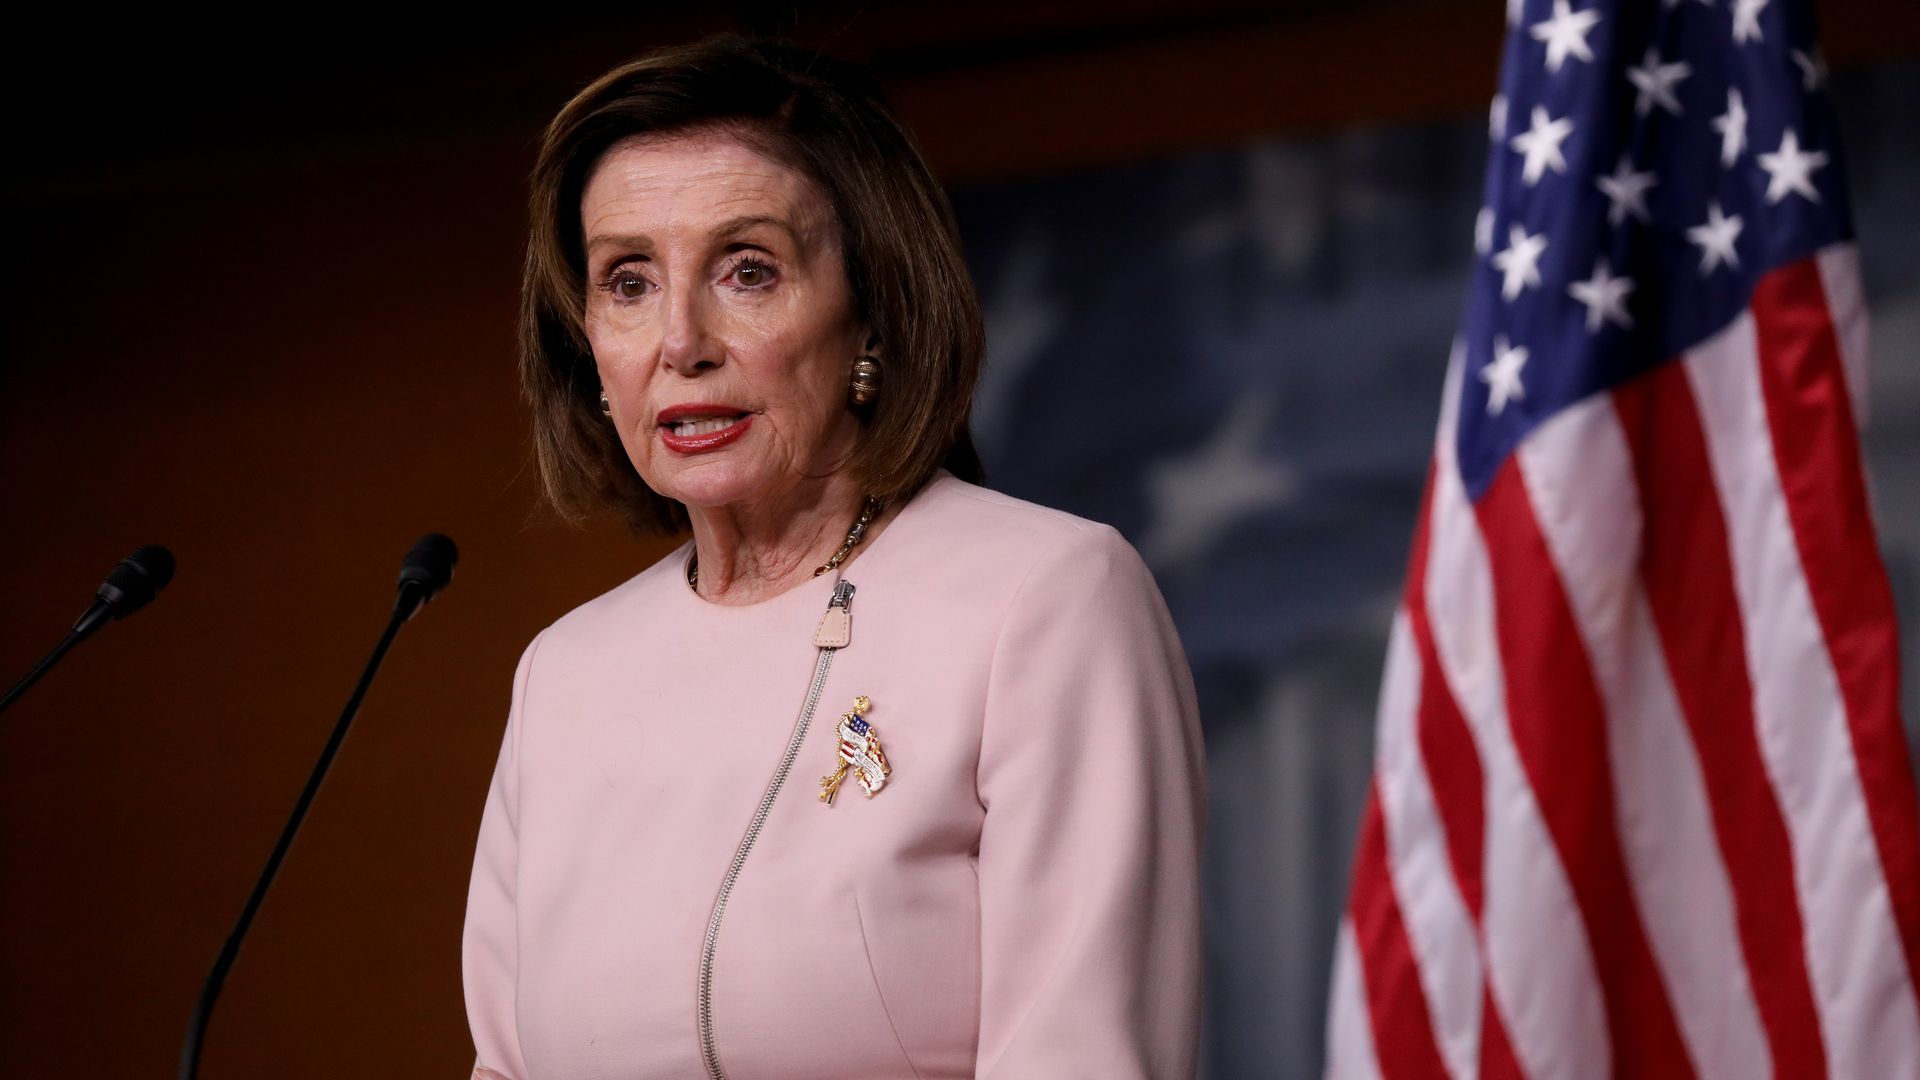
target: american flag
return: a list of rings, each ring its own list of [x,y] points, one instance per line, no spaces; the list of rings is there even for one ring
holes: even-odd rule
[[[1480,256],[1450,368],[1431,470],[1380,694],[1375,773],[1338,946],[1329,1013],[1329,1075],[1340,1077],[1920,1077],[1920,824],[1899,714],[1895,609],[1876,546],[1858,439],[1866,379],[1866,324],[1838,146],[1809,4],[1786,0],[1512,1],[1476,247]]]

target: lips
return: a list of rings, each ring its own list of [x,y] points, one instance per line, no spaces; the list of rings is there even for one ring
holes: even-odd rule
[[[727,445],[741,437],[751,425],[753,414],[737,407],[721,404],[692,403],[673,406],[661,411],[656,418],[657,429],[664,447],[677,453],[688,454],[707,452]]]

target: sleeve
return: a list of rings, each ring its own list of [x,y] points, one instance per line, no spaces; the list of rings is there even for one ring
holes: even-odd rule
[[[482,816],[470,883],[462,947],[462,964],[467,1015],[477,1054],[473,1080],[510,1080],[527,1076],[518,1039],[516,1020],[516,991],[518,967],[517,886],[519,799],[519,747],[527,685],[540,638],[536,637],[522,655],[515,676],[508,722]]]
[[[1191,675],[1163,600],[1138,555],[1115,531],[1102,525],[1034,563],[1011,605],[992,659],[978,778],[985,814],[978,855],[981,931],[981,1009],[976,1076],[983,1080],[1037,1077],[1180,1080],[1194,1075],[1201,1017],[1200,848],[1204,823],[1205,777],[1201,734]]]

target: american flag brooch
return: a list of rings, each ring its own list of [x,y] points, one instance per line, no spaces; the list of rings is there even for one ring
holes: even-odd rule
[[[869,798],[883,787],[890,773],[890,766],[878,737],[864,716],[871,707],[870,698],[862,695],[855,698],[853,710],[842,714],[837,727],[837,756],[839,764],[835,771],[821,778],[819,799],[830,806],[850,770]]]

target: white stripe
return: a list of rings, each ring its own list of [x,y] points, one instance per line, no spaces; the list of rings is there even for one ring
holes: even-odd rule
[[[1702,1080],[1771,1076],[1771,1055],[1745,966],[1732,891],[1706,796],[1698,755],[1679,707],[1640,573],[1643,518],[1631,453],[1609,395],[1599,395],[1566,409],[1536,429],[1519,451],[1528,496],[1573,610],[1605,708],[1618,831],[1637,907],[1691,1058]]]
[[[1818,253],[1817,262],[1829,313],[1835,329],[1856,427],[1863,432],[1868,424],[1870,338],[1864,291],[1860,275],[1857,251],[1852,242],[1829,246]]]
[[[1745,313],[1731,327],[1688,354],[1684,366],[1696,390],[1717,488],[1727,513],[1737,591],[1747,632],[1747,657],[1755,691],[1755,714],[1764,759],[1788,826],[1807,937],[1808,966],[1833,1076],[1847,1077],[1920,1076],[1920,1019],[1865,808],[1840,691],[1799,559],[1774,456],[1760,382],[1755,324]]]
[[[1851,242],[1829,246],[1818,253],[1817,263],[1839,350],[1843,375],[1847,384],[1856,431],[1864,436],[1869,423],[1870,391],[1870,330],[1856,247]],[[1866,470],[1863,461],[1861,472],[1867,483],[1869,520],[1878,521],[1876,493],[1871,473]],[[1864,448],[1855,451],[1864,454]]]
[[[1444,831],[1418,746],[1415,723],[1424,676],[1409,618],[1403,609],[1394,621],[1377,725],[1376,760],[1390,878],[1414,956],[1437,1040],[1450,1074],[1458,1080],[1471,1080],[1478,1075],[1482,988],[1476,931],[1451,867]]]
[[[1326,1076],[1329,1080],[1379,1080],[1381,1075],[1376,1058],[1363,981],[1362,963],[1350,920],[1343,917],[1338,932],[1329,1008],[1327,1037],[1328,1057]]]
[[[1452,444],[1463,361],[1457,348],[1448,375],[1436,456],[1434,507],[1425,597],[1439,660],[1476,743],[1483,769],[1486,795],[1483,930],[1488,980],[1522,1070],[1533,1080],[1609,1075],[1612,1061],[1603,1002],[1583,924],[1572,891],[1520,762],[1505,713],[1502,659],[1495,631],[1492,580],[1485,547],[1459,475]]]

